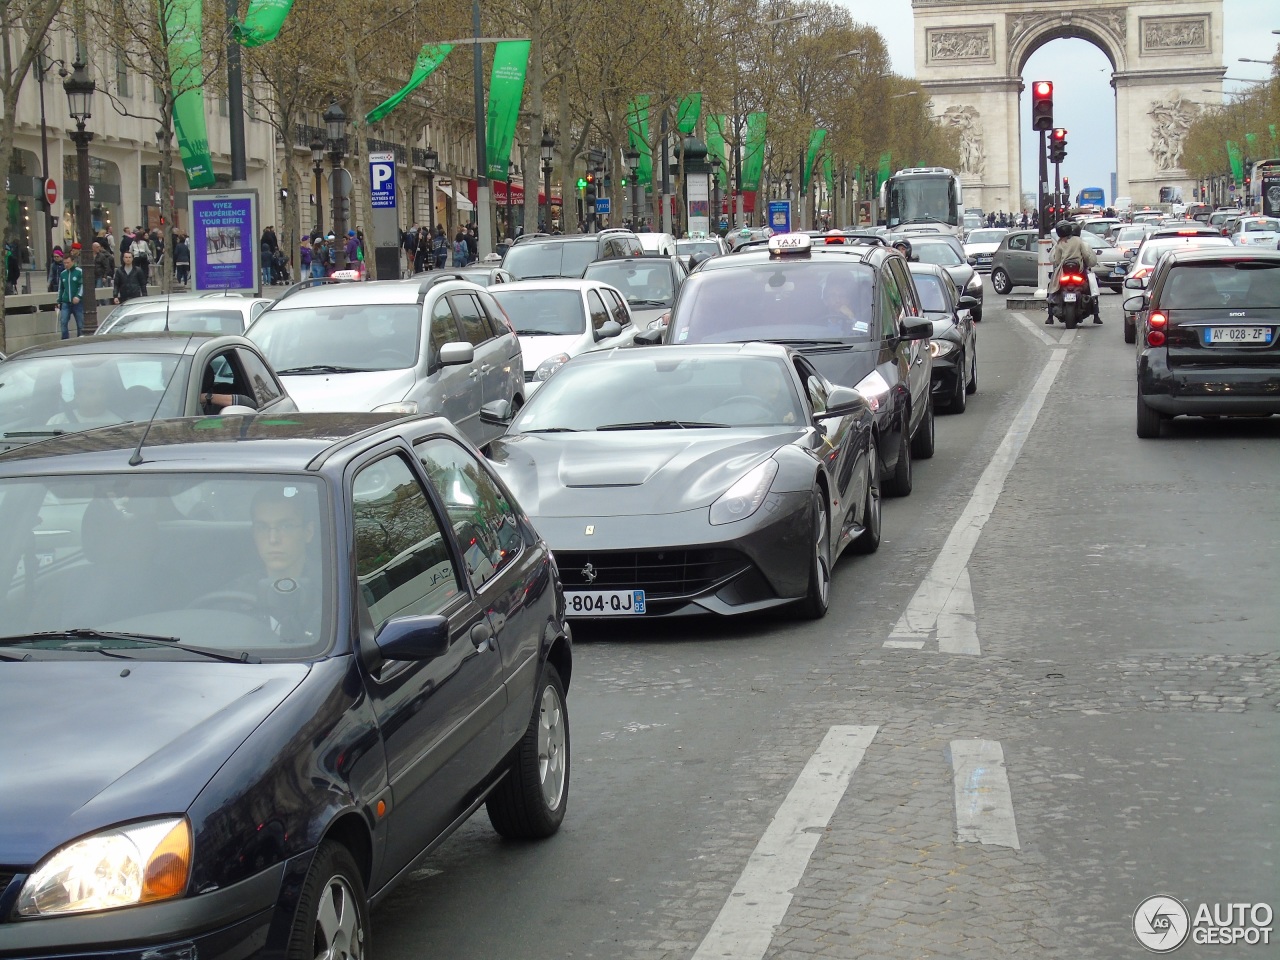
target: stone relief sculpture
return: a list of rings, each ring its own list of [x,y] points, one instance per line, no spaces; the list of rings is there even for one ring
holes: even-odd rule
[[[929,35],[929,57],[930,61],[953,60],[989,59],[992,55],[992,41],[990,29],[977,29],[975,30],[941,30],[931,31]]]
[[[942,118],[945,124],[956,128],[960,134],[961,154],[961,173],[979,177],[983,176],[985,165],[984,147],[980,113],[972,106],[952,106],[943,111]]]
[[[1204,18],[1192,19],[1164,19],[1144,21],[1143,48],[1151,50],[1162,49],[1173,50],[1203,48],[1207,47],[1206,34],[1206,22]]]
[[[1054,13],[1019,14],[1008,18],[1008,41],[1011,46],[1026,34],[1043,26],[1067,26],[1078,24],[1083,27],[1096,29],[1101,27],[1122,43],[1126,38],[1128,14],[1125,8],[1113,9],[1079,10]]]
[[[1196,105],[1176,92],[1166,99],[1153,101],[1148,114],[1153,118],[1151,152],[1159,171],[1168,171],[1179,169],[1183,143],[1197,111]]]

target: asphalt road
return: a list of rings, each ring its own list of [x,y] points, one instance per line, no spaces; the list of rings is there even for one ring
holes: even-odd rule
[[[1141,957],[1132,916],[1146,897],[1168,893],[1189,906],[1265,902],[1278,909],[1280,630],[1276,543],[1280,541],[1280,421],[1178,421],[1161,441],[1139,441],[1134,432],[1133,348],[1123,344],[1117,296],[1105,293],[1104,325],[1067,332],[1007,313],[988,285],[985,318],[979,329],[979,389],[963,416],[938,416],[936,457],[918,465],[911,497],[886,502],[883,546],[873,557],[844,557],[835,570],[831,611],[823,621],[658,622],[578,628],[570,701],[572,772],[568,815],[557,837],[534,845],[500,841],[481,811],[375,912],[372,936],[376,958],[655,958]],[[1188,943],[1177,957],[1274,957],[1280,947]]]

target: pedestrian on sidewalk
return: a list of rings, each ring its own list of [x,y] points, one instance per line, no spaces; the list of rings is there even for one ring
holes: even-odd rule
[[[187,236],[183,234],[178,234],[175,239],[174,254],[174,262],[175,278],[178,283],[185,285],[189,282],[191,260],[190,248]]]
[[[78,265],[77,260],[82,246],[77,242],[72,244],[71,250],[64,257],[64,269],[59,279],[57,299],[61,340],[70,339],[69,322],[74,316],[77,338],[83,334],[83,298],[84,294],[83,271]]]
[[[114,259],[109,251],[105,249],[100,239],[93,242],[92,249],[94,266],[95,286],[104,288],[108,286],[115,269]]]
[[[123,255],[122,265],[116,270],[113,280],[113,303],[119,304],[147,295],[145,275],[136,264],[131,251],[126,251]]]
[[[48,283],[47,288],[48,292],[57,292],[60,278],[65,268],[63,252],[62,247],[56,246],[53,248],[48,275]]]

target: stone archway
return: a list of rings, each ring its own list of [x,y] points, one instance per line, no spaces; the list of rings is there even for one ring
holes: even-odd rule
[[[1020,177],[1021,136],[1032,135],[1029,118],[1018,117],[1023,68],[1036,49],[1057,38],[1080,38],[1096,45],[1110,61],[1116,98],[1117,193],[1140,203],[1156,203],[1161,186],[1179,186],[1189,198],[1193,184],[1181,166],[1181,143],[1201,101],[1213,98],[1202,89],[1220,90],[1225,70],[1222,51],[1222,0],[1059,0],[1051,6],[1036,0],[914,0],[916,77],[929,92],[937,118],[959,129],[962,145],[962,176],[966,206],[980,206],[985,210],[1017,210],[1023,189]]]

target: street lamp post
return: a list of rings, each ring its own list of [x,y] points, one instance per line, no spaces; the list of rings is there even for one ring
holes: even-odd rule
[[[513,238],[514,234],[511,223],[511,196],[512,182],[515,166],[514,161],[509,159],[505,191],[506,195],[505,198],[504,239]]]
[[[80,236],[83,277],[83,334],[92,334],[97,328],[97,305],[92,246],[93,235],[90,202],[89,145],[94,136],[85,130],[85,121],[91,117],[92,98],[97,85],[88,75],[84,63],[78,61],[73,64],[72,74],[63,83],[69,106],[69,114],[76,123],[76,130],[70,134],[77,151],[78,200],[78,232]]]
[[[711,212],[709,220],[710,226],[709,232],[719,234],[720,204],[720,192],[719,177],[722,161],[718,155],[712,154],[710,161],[712,173],[712,195]]]
[[[333,216],[335,240],[335,261],[337,270],[347,270],[345,209],[346,191],[342,176],[344,171],[341,165],[345,151],[345,131],[346,115],[334,98],[324,114],[324,119],[329,142],[332,177]]]
[[[324,150],[324,143],[317,137],[311,141],[310,146],[312,157],[315,182],[315,195],[314,199],[315,213],[315,228],[322,238],[324,234],[323,225],[323,208],[321,187],[323,169],[322,165]]]
[[[638,228],[640,216],[638,193],[639,185],[637,181],[640,153],[633,148],[628,148],[624,153],[624,159],[628,172],[630,213],[633,229]]]
[[[429,234],[433,239],[435,234],[435,207],[434,178],[438,168],[439,158],[438,153],[429,145],[424,154],[423,162],[426,172],[428,182],[429,204]]]
[[[549,233],[551,229],[551,178],[554,155],[555,141],[551,137],[548,129],[544,128],[543,134],[540,144],[540,155],[544,180],[544,215],[543,230]]]
[[[39,84],[39,94],[41,117],[42,186],[40,206],[45,215],[45,234],[46,244],[43,256],[47,272],[52,261],[53,239],[53,207],[44,196],[43,187],[50,178],[44,92],[44,82],[48,72],[54,65],[58,65],[62,76],[67,76],[64,62],[60,60],[49,60],[42,50],[37,53],[35,65]]]

